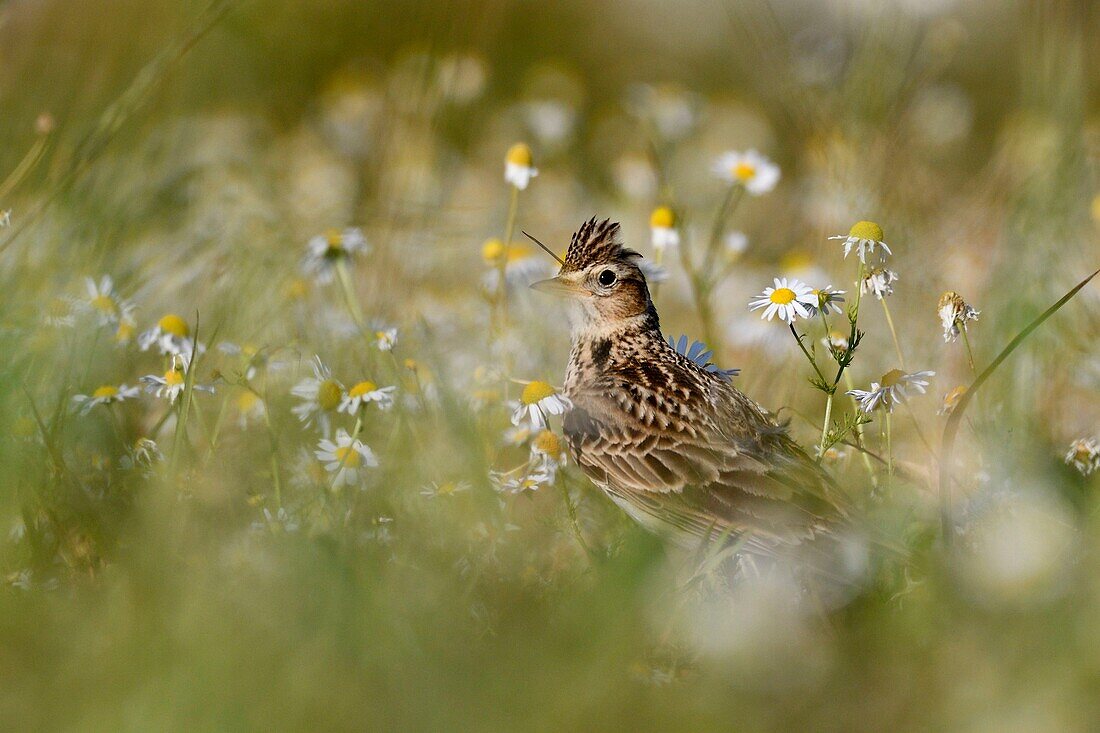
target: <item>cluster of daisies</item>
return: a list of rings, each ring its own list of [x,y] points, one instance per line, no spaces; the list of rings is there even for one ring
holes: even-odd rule
[[[141,437],[122,458],[127,465],[148,467],[162,457],[154,440],[159,429],[171,418],[179,419],[185,408],[182,398],[187,391],[213,394],[218,387],[231,388],[240,426],[267,419],[267,397],[254,386],[259,370],[287,366],[269,359],[261,349],[221,341],[216,350],[226,357],[239,359],[233,378],[218,370],[209,382],[198,380],[196,367],[207,351],[185,318],[173,313],[166,314],[145,330],[137,334],[136,305],[121,296],[109,275],[98,279],[86,278],[84,297],[63,299],[69,315],[58,321],[59,308],[53,312],[55,326],[74,326],[83,313],[88,315],[96,326],[111,331],[116,344],[123,347],[134,343],[139,350],[157,355],[163,359],[164,371],[141,376],[133,383],[102,384],[88,393],[71,397],[73,410],[84,417],[101,408],[114,414],[115,406],[148,395],[166,402],[169,408],[148,437]],[[381,385],[367,378],[344,381],[337,379],[320,357],[312,358],[312,375],[294,384],[289,393],[298,400],[292,411],[304,427],[318,431],[313,456],[329,474],[328,484],[331,489],[364,485],[368,469],[379,465],[375,454],[359,437],[371,411],[387,411],[394,403],[396,387]],[[302,264],[303,273],[319,284],[345,279],[347,264],[370,249],[358,228],[328,231],[309,240]],[[392,352],[398,340],[397,328],[381,327],[369,332],[368,339],[379,352]]]

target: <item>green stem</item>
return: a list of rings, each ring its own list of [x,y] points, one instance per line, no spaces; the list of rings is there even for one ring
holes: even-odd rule
[[[725,229],[726,222],[731,214],[743,197],[744,187],[737,183],[733,183],[727,191],[713,223],[704,260],[703,272],[710,272],[720,246],[721,237]]]
[[[967,330],[964,324],[959,324],[959,325],[966,349],[968,361],[968,364],[973,374],[976,374],[975,362],[974,361],[971,344],[968,337]]]
[[[353,320],[362,337],[367,339],[367,332],[364,319],[359,301],[354,289],[350,274],[344,257],[340,257],[335,264],[338,279],[345,301],[346,305]]]
[[[899,362],[899,366],[903,371],[905,368],[905,360],[900,345],[892,317],[885,298],[880,298],[885,315],[892,337],[894,345]]]
[[[820,370],[814,358],[806,348],[802,340],[797,333],[793,324],[788,324],[792,334],[798,344],[800,349],[810,363],[823,385],[828,385],[828,382]]]

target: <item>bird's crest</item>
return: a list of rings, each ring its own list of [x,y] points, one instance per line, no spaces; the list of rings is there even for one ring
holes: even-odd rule
[[[639,253],[623,246],[618,240],[620,225],[607,219],[599,222],[593,217],[582,225],[573,236],[567,251],[562,272],[584,270],[593,264],[616,261],[622,261],[632,257],[641,257]]]

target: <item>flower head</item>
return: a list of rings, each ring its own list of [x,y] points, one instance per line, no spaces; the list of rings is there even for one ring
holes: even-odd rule
[[[844,253],[845,259],[854,247],[861,262],[866,263],[868,255],[873,255],[877,248],[880,261],[885,261],[886,255],[892,255],[892,252],[883,240],[884,234],[882,228],[876,223],[869,221],[858,221],[851,228],[848,235],[837,235],[828,238],[832,240],[844,240]]]
[[[515,143],[507,152],[505,160],[504,180],[520,190],[526,189],[532,178],[538,175],[538,170],[533,167],[533,159],[530,147],[523,143]]]
[[[138,343],[142,351],[146,351],[155,346],[162,355],[185,355],[189,358],[195,347],[188,323],[181,317],[173,313],[165,315],[151,328],[140,335]]]
[[[835,290],[829,285],[823,288],[811,290],[817,301],[814,306],[812,313],[816,314],[819,310],[827,316],[832,312],[839,314],[844,311],[840,304],[844,302],[844,295],[846,291]]]
[[[907,374],[898,369],[893,369],[882,376],[879,382],[872,382],[870,390],[849,390],[847,394],[855,397],[862,411],[866,413],[870,413],[880,406],[889,413],[908,396],[906,391],[911,388],[923,394],[928,384],[928,379],[936,373],[932,371],[921,371]]]
[[[822,339],[822,343],[838,355],[843,355],[849,348],[850,344],[848,335],[832,329],[827,336]]]
[[[960,385],[955,387],[944,396],[941,406],[936,413],[942,415],[951,413],[957,406],[960,401],[967,391],[966,385]]]
[[[499,240],[491,239],[484,244],[482,252],[483,259],[490,268],[484,273],[483,284],[488,293],[496,293],[500,280],[500,271],[503,266],[505,283],[511,287],[528,286],[533,280],[549,275],[548,262],[543,258],[537,256],[532,248],[514,243],[506,247]]]
[[[113,279],[108,275],[103,275],[98,282],[92,278],[85,278],[85,282],[87,295],[85,299],[78,301],[78,308],[92,312],[100,325],[111,325],[119,322],[126,315],[130,315],[135,309],[134,305],[120,297],[114,287]]]
[[[371,403],[375,403],[381,410],[385,410],[392,406],[393,402],[392,393],[396,390],[395,386],[380,387],[372,381],[366,380],[357,383],[348,389],[339,405],[338,410],[353,415],[359,412],[361,408]]]
[[[140,377],[139,381],[145,384],[146,391],[153,394],[157,397],[166,399],[173,404],[186,388],[187,371],[190,367],[190,360],[181,355],[173,355],[171,367],[161,376],[155,375],[148,375]],[[210,393],[215,391],[213,386],[193,383],[192,389],[196,391],[204,391]]]
[[[433,482],[429,485],[422,488],[418,493],[425,498],[432,498],[449,497],[468,490],[472,487],[467,481],[444,481],[442,482]]]
[[[496,490],[501,493],[516,494],[530,493],[536,491],[541,487],[553,482],[553,476],[545,470],[534,469],[528,472],[511,475],[494,472],[490,473],[490,478]]]
[[[1100,442],[1094,437],[1076,439],[1070,446],[1065,456],[1065,462],[1075,468],[1086,476],[1100,469]]]
[[[546,427],[548,415],[560,415],[571,405],[571,401],[562,395],[551,385],[543,381],[536,380],[528,383],[525,387],[511,418],[513,424],[519,426],[525,422],[537,429]]]
[[[651,242],[654,249],[659,253],[663,253],[666,249],[679,247],[680,242],[680,236],[676,226],[677,222],[675,214],[671,208],[666,206],[658,206],[650,215]]]
[[[388,328],[375,331],[374,336],[374,345],[381,351],[391,351],[396,344],[398,333],[397,328]]]
[[[86,414],[96,406],[113,404],[137,397],[140,393],[140,388],[124,385],[109,385],[99,387],[89,395],[78,394],[73,396],[72,401],[74,406],[82,415]]]
[[[719,178],[733,184],[742,186],[751,195],[761,195],[774,189],[780,177],[780,170],[778,166],[757,151],[751,149],[746,151],[728,151],[719,156],[714,163],[713,170]]]
[[[747,250],[749,242],[747,235],[740,231],[731,231],[724,236],[723,241],[723,253],[727,261],[735,261]]]
[[[311,238],[307,244],[307,251],[302,263],[303,272],[311,277],[319,284],[327,284],[333,280],[337,263],[368,253],[370,248],[360,228],[350,227],[343,229],[330,229]]]
[[[291,410],[307,427],[315,422],[319,423],[323,433],[329,434],[330,416],[339,409],[344,399],[345,393],[343,385],[332,377],[331,371],[321,360],[319,356],[315,356],[312,362],[314,376],[305,378],[291,389],[291,394],[303,401]]]
[[[235,400],[235,406],[237,413],[239,426],[243,429],[247,428],[250,423],[261,421],[267,413],[264,401],[257,393],[249,389],[245,389],[238,394]]]
[[[898,279],[897,272],[880,267],[873,267],[865,270],[860,285],[860,290],[862,294],[872,293],[880,300],[893,293],[893,285]]]
[[[326,471],[333,475],[332,489],[336,490],[346,485],[351,486],[360,484],[364,477],[366,468],[379,466],[377,459],[369,447],[357,439],[353,439],[344,429],[338,429],[335,441],[324,438],[320,440],[314,453],[318,460],[324,464]]]
[[[944,342],[956,341],[962,330],[966,330],[966,321],[977,320],[980,313],[968,304],[964,300],[959,294],[953,291],[946,291],[939,300],[937,310],[944,332]]]
[[[796,317],[811,318],[818,303],[818,297],[809,286],[793,278],[774,278],[774,287],[767,287],[761,295],[750,301],[749,310],[753,311],[763,308],[762,320],[770,320],[777,315],[780,320],[792,325]]]

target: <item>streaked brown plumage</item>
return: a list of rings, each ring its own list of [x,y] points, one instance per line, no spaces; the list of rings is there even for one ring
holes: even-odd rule
[[[591,219],[574,235],[558,277],[536,285],[573,295],[580,307],[563,391],[573,405],[564,416],[564,431],[574,457],[587,475],[639,523],[691,547],[708,538],[727,537],[758,553],[774,554],[783,547],[797,545],[827,529],[846,514],[844,498],[822,469],[797,446],[769,413],[730,384],[727,376],[709,371],[672,349],[662,336],[658,316],[637,261],[640,255],[618,243],[619,224]]]

